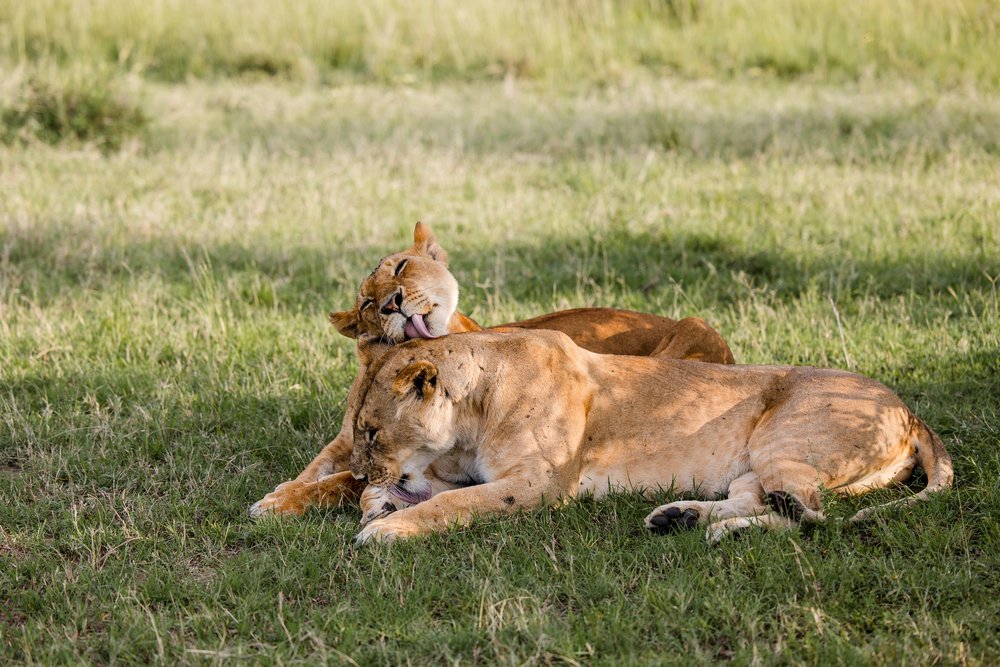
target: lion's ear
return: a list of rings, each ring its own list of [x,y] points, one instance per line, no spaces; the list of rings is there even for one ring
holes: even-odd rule
[[[357,338],[360,332],[360,316],[356,308],[349,311],[341,311],[329,313],[329,318],[331,322],[340,334],[353,339]]]
[[[414,244],[412,250],[415,254],[420,254],[428,257],[447,266],[448,258],[447,253],[436,240],[429,226],[422,222],[418,221],[415,226],[414,233]]]
[[[411,391],[415,391],[420,398],[424,399],[432,396],[436,388],[438,371],[435,365],[429,361],[421,360],[412,363],[404,368],[398,373],[392,388],[400,395],[404,395]]]

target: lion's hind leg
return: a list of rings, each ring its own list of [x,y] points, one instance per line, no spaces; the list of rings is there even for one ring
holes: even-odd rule
[[[713,545],[727,536],[741,530],[754,527],[772,530],[790,529],[802,523],[822,523],[827,519],[822,511],[809,508],[792,494],[785,491],[770,491],[765,498],[769,509],[762,508],[762,511],[746,516],[735,516],[712,522],[706,530],[706,540]]]
[[[726,500],[717,501],[679,501],[666,504],[655,509],[645,518],[645,526],[657,534],[664,534],[680,529],[692,528],[701,523],[707,523],[732,518],[744,518],[766,512],[767,508],[764,504],[764,492],[757,474],[750,472],[739,477],[729,484]]]
[[[706,537],[709,543],[716,543],[726,536],[748,528],[762,528],[771,530],[792,528],[802,523],[818,523],[826,520],[821,508],[809,506],[818,503],[819,489],[808,484],[794,493],[784,489],[766,488],[756,472],[751,471],[739,477],[730,484],[727,499],[719,501],[678,501],[660,506],[646,517],[645,526],[657,534],[665,534],[680,529],[693,528],[699,524],[707,524]]]
[[[822,510],[820,485],[814,469],[804,464],[788,461],[782,466],[771,466],[761,474],[752,473],[760,486],[762,501],[766,504],[759,511],[742,516],[733,516],[714,522],[707,527],[706,538],[709,543],[716,543],[728,535],[749,528],[762,528],[770,530],[790,529],[804,523],[821,523],[827,520]]]

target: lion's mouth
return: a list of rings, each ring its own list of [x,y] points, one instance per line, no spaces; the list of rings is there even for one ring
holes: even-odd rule
[[[433,339],[439,336],[431,334],[424,320],[424,316],[420,314],[412,314],[406,321],[404,325],[404,335],[406,339]]]

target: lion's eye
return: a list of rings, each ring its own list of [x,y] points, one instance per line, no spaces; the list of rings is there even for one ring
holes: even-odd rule
[[[401,273],[406,265],[407,265],[408,261],[407,259],[403,259],[397,266],[394,271],[394,275],[397,276]]]
[[[369,299],[365,299],[361,304],[359,310],[359,311],[363,311],[374,304],[373,300]]]
[[[377,429],[369,428],[366,432],[367,439],[369,445],[374,445],[377,437]]]

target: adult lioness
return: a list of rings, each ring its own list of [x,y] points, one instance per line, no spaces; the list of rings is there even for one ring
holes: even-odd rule
[[[331,313],[330,320],[341,334],[353,338],[366,334],[391,343],[398,343],[411,338],[432,338],[451,333],[483,330],[476,322],[457,311],[458,284],[447,268],[447,254],[434,237],[427,225],[416,223],[413,247],[384,258],[362,284],[352,310]],[[580,346],[600,353],[665,356],[728,364],[734,363],[733,355],[722,337],[700,318],[688,318],[678,321],[649,314],[606,308],[585,308],[559,312],[503,326],[527,329],[551,329],[566,333]],[[266,513],[301,514],[312,505],[334,505],[357,496],[364,487],[346,471],[353,442],[351,429],[356,401],[356,390],[365,366],[362,359],[362,367],[349,392],[341,431],[294,480],[282,484],[250,508],[250,515],[256,516]]]
[[[707,522],[710,540],[745,526],[786,527],[800,521],[822,521],[821,488],[856,495],[906,479],[918,461],[928,474],[927,487],[907,500],[911,502],[952,485],[952,462],[939,438],[886,387],[865,377],[843,371],[803,367],[715,365],[656,357],[645,358],[592,354],[559,332],[529,331],[505,333],[468,333],[432,341],[411,341],[386,350],[365,372],[355,422],[351,471],[371,484],[362,503],[366,512],[415,500],[429,499],[370,522],[359,535],[359,540],[400,538],[467,523],[474,514],[498,514],[584,493],[602,494],[610,490],[666,488],[725,500],[673,502],[655,509],[645,523],[654,530]],[[436,478],[468,486],[430,495],[428,468]]]
[[[414,230],[414,242],[411,248],[385,257],[362,283],[354,307],[350,310],[330,314],[331,321],[341,334],[351,338],[361,335],[377,336],[391,344],[417,338],[435,338],[446,334],[483,330],[479,324],[456,309],[459,291],[457,282],[448,270],[447,255],[426,225],[418,221]],[[580,308],[561,311],[518,322],[503,324],[496,328],[511,328],[557,330],[569,335],[578,346],[603,354],[655,355],[720,363],[736,363],[724,339],[701,318],[675,320],[651,314],[612,308]]]

